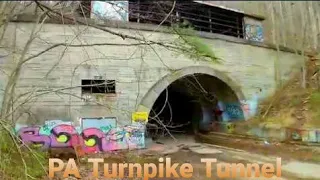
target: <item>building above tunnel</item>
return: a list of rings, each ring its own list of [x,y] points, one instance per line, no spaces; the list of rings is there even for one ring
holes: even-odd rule
[[[173,1],[157,1],[135,0],[127,1],[107,1],[109,2],[98,1],[63,2],[60,7],[61,12],[65,12],[66,15],[70,15],[88,19],[93,19],[103,24],[115,24],[110,21],[118,21],[128,23],[153,24],[157,25],[161,23],[162,26],[170,25],[185,21],[191,24],[197,31],[220,34],[239,38],[255,42],[260,42],[270,45],[277,45],[289,48],[293,50],[302,48],[296,44],[301,44],[302,40],[305,40],[305,49],[317,50],[319,47],[317,40],[319,32],[320,13],[316,10],[320,8],[320,3],[315,1],[305,2],[289,1],[277,2],[255,1],[176,1],[175,5]],[[31,14],[42,11],[34,5],[33,8],[26,8],[21,17],[25,17],[25,14]],[[53,1],[41,1],[51,6],[57,3]]]

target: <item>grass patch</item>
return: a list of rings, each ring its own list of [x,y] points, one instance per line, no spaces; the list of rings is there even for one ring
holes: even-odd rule
[[[312,110],[317,110],[319,109],[320,101],[320,92],[313,92],[310,97],[310,103]]]
[[[320,96],[320,92],[318,91],[313,91],[310,97],[309,104],[309,109],[311,117],[306,124],[306,127],[315,127],[320,128]]]
[[[28,149],[27,148],[23,149],[20,148],[21,144],[15,144],[19,142],[17,137],[12,137],[8,131],[3,128],[0,128],[0,137],[1,141],[0,146],[0,179],[4,180],[9,179],[21,180],[28,179],[39,179],[46,176],[46,171],[47,159],[47,153],[41,151],[35,147]]]
[[[151,156],[137,155],[133,152],[129,152],[126,154],[126,158],[127,162],[132,163],[144,164],[147,163],[158,163],[158,158],[160,157],[155,156]]]

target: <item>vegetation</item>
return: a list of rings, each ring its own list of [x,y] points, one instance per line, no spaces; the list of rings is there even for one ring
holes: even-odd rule
[[[301,86],[300,72],[294,76],[284,85],[275,92],[275,94],[265,100],[260,104],[259,109],[259,113],[257,117],[253,118],[250,122],[251,124],[268,123],[276,124],[280,125],[284,127],[303,128],[320,128],[320,111],[319,109],[320,105],[320,101],[319,80],[317,77],[318,67],[314,65],[314,62],[312,58],[310,58],[306,66],[308,70],[308,76],[306,76],[306,88],[302,87]]]
[[[12,70],[6,69],[0,69],[0,72],[7,75],[6,83],[1,91],[3,97],[0,112],[0,161],[0,179],[38,179],[45,175],[48,155],[35,147],[31,147],[23,145],[11,130],[13,124],[7,119],[14,120],[13,115],[19,107],[44,94],[53,93],[60,94],[68,94],[59,89],[33,89],[29,92],[22,94],[17,94],[16,87],[22,71],[26,63],[37,58],[42,59],[41,55],[57,47],[65,48],[62,52],[60,57],[47,74],[50,74],[52,69],[54,69],[63,57],[67,47],[119,46],[138,46],[149,47],[154,51],[152,45],[160,46],[173,51],[181,53],[193,59],[200,61],[207,61],[220,64],[221,60],[216,55],[212,48],[196,35],[196,33],[189,23],[187,22],[172,27],[172,31],[178,36],[177,40],[173,43],[164,43],[156,41],[148,40],[143,37],[136,36],[129,34],[122,34],[114,30],[99,26],[88,21],[73,17],[74,10],[70,3],[66,5],[72,11],[65,14],[62,13],[63,8],[63,2],[56,4],[51,7],[47,6],[44,2],[22,2],[18,3],[8,1],[0,2],[1,35],[0,38],[2,50],[7,51],[9,55],[7,59],[11,60]],[[261,111],[262,113],[258,121],[272,122],[279,122],[285,116],[290,116],[294,112],[304,109],[312,110],[311,117],[307,116],[309,110],[303,110],[303,113],[296,114],[296,121],[288,121],[291,123],[282,123],[285,125],[291,125],[303,117],[304,125],[318,126],[317,121],[320,117],[320,110],[318,110],[320,103],[320,95],[319,91],[312,89],[304,89],[294,86],[289,91],[285,86],[268,102],[264,103]],[[63,42],[58,42],[54,44],[47,43],[46,45],[51,45],[46,49],[40,50],[36,53],[29,50],[35,39],[39,38],[38,33],[46,19],[55,18],[64,22],[72,22],[76,25],[80,25],[101,30],[101,32],[110,34],[116,37],[131,41],[140,42],[133,44],[112,44],[107,39],[105,43],[93,44],[75,44]],[[16,41],[4,43],[3,39],[10,40],[5,34],[10,20],[15,18],[19,15],[23,14],[23,10],[32,5],[36,6],[35,10],[38,14],[34,15],[39,17],[34,19],[33,27],[29,37],[26,37],[26,44],[19,48],[15,45]],[[279,30],[274,35],[275,44],[279,45],[280,30],[283,28],[277,27],[272,27]],[[127,159],[137,162],[143,162],[144,159],[129,154]],[[74,36],[75,40],[82,32],[78,31]],[[64,89],[72,89],[72,82],[70,86]],[[70,93],[70,98],[75,96]],[[142,56],[140,62],[144,61]],[[278,52],[280,47],[277,45]],[[301,46],[305,46],[303,42]],[[311,13],[310,18],[313,18]],[[301,13],[303,15],[308,13]]]
[[[0,136],[1,140],[0,147],[0,178],[4,180],[9,179],[14,179],[18,180],[23,179],[38,179],[43,177],[46,175],[47,165],[47,159],[48,161],[47,153],[41,151],[35,147],[29,147],[21,148],[21,143],[19,143],[19,139],[13,134],[9,133],[6,129],[0,128]]]
[[[0,108],[1,130],[0,136],[1,140],[0,149],[0,179],[40,179],[45,176],[48,162],[48,154],[40,151],[38,148],[24,145],[12,130],[16,120],[14,117],[19,110],[21,107],[44,94],[53,93],[59,93],[60,89],[39,89],[35,88],[28,92],[20,94],[16,90],[17,84],[25,65],[30,61],[57,47],[64,47],[60,58],[55,65],[49,68],[47,75],[54,69],[61,60],[68,47],[80,47],[107,46],[122,46],[123,44],[114,44],[109,42],[96,44],[70,44],[63,42],[52,44],[45,49],[38,52],[30,52],[35,39],[40,38],[39,33],[45,20],[55,18],[64,21],[72,21],[75,25],[83,25],[87,27],[98,29],[104,33],[108,33],[112,35],[137,42],[129,45],[136,46],[137,49],[148,46],[154,51],[153,45],[157,45],[165,48],[171,51],[181,53],[188,56],[193,59],[200,60],[208,60],[214,62],[219,62],[211,47],[202,42],[191,28],[174,28],[175,33],[179,36],[178,40],[172,43],[163,43],[159,41],[148,40],[144,37],[141,37],[128,34],[123,34],[104,27],[97,26],[97,24],[78,19],[69,15],[74,13],[69,2],[57,2],[58,6],[55,5],[51,6],[45,3],[41,2],[16,3],[2,2],[0,11],[8,9],[9,7],[16,10],[17,14],[14,14],[13,11],[7,12],[0,12],[0,15],[8,15],[6,16],[1,16],[3,24],[0,24],[2,34],[1,45],[9,52],[12,62],[12,69],[8,70],[0,69],[0,72],[4,71],[6,75],[6,80],[2,90],[3,97]],[[24,9],[34,5],[37,13],[34,14],[36,17],[32,25],[33,26],[26,43],[17,45],[11,41],[16,39],[5,38],[6,42],[2,40],[8,30],[6,29],[11,19],[23,13]],[[137,157],[129,154],[127,159],[138,162],[142,161],[146,158]],[[62,13],[66,8],[72,11],[65,15]],[[101,98],[97,96],[96,103],[101,105]],[[75,32],[75,40],[83,32]],[[24,108],[29,115],[33,113],[25,108]],[[9,51],[13,48],[13,52]],[[82,63],[87,63],[88,60]],[[71,89],[72,83],[69,88]],[[9,118],[12,122],[8,121]]]
[[[178,37],[175,43],[179,46],[185,49],[184,54],[185,55],[192,59],[198,60],[209,61],[215,63],[219,63],[222,61],[215,54],[212,47],[203,42],[203,40],[197,36],[196,32],[189,23],[185,21],[184,23],[180,24],[173,25],[171,29],[174,33],[178,35]]]
[[[309,108],[312,113],[311,114],[310,121],[307,122],[306,126],[309,127],[313,127],[320,128],[320,108],[319,110],[320,104],[320,93],[319,91],[315,91],[311,94],[310,99]]]

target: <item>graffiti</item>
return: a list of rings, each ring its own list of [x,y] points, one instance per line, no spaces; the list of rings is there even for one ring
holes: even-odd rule
[[[223,110],[222,117],[223,121],[228,121],[239,120],[248,119],[254,116],[257,112],[258,105],[258,101],[255,99],[251,100],[246,100],[248,101],[243,100],[239,102],[229,103],[227,103],[219,102],[219,108]]]
[[[40,127],[23,127],[18,133],[19,137],[21,138],[24,143],[29,144],[40,144],[46,149],[50,147],[50,142],[51,140],[49,136],[45,135],[40,135],[39,133]]]
[[[113,20],[128,21],[128,1],[111,1],[107,2],[99,1],[92,1],[92,15],[94,19],[96,17],[101,18],[105,18],[109,20]]]
[[[116,117],[109,117],[107,118],[81,118],[82,129],[92,128],[96,128],[101,130],[106,133],[107,132],[111,129],[116,127]]]
[[[317,142],[317,131],[315,130],[310,130],[294,129],[289,129],[289,136],[291,132],[291,136],[292,138],[291,140],[307,142]]]
[[[235,124],[231,123],[227,123],[229,124],[226,124],[227,132],[229,133],[233,133],[235,130]]]
[[[244,119],[243,112],[240,104],[238,103],[228,103],[224,105],[225,113],[225,118],[227,118],[229,120],[237,120]]]
[[[243,112],[243,115],[245,119],[248,119],[250,116],[250,104],[246,101],[241,101],[240,104],[242,105],[240,105]]]
[[[262,42],[263,42],[263,29],[261,25],[257,25],[247,24],[245,26],[245,39],[253,41]]]
[[[300,129],[288,128],[287,129],[287,136],[288,140],[299,141],[307,141],[308,137],[308,131]]]
[[[48,120],[50,121],[46,121],[44,125],[41,128],[39,133],[45,135],[50,135],[52,130],[56,125],[60,124],[71,125],[71,122],[64,121],[60,120]]]
[[[313,143],[317,142],[317,131],[315,130],[309,130],[308,137],[308,142],[315,142]]]
[[[41,146],[42,149],[55,148],[72,148],[77,149],[77,152],[81,154],[81,152],[88,153],[104,152],[125,149],[139,149],[145,147],[144,130],[144,126],[132,125],[120,127],[116,127],[114,122],[107,122],[106,119],[95,119],[91,120],[87,119],[82,119],[82,126],[79,133],[79,129],[70,122],[56,121],[48,121],[41,126],[21,126],[23,125],[16,126],[16,132],[23,142],[28,145],[34,145]]]

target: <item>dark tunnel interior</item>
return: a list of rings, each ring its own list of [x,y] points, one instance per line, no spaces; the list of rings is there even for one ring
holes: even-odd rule
[[[172,134],[178,133],[181,134],[193,134],[200,131],[202,132],[206,132],[210,130],[210,126],[213,121],[221,120],[221,117],[215,112],[218,108],[217,103],[218,101],[229,102],[238,102],[238,98],[231,88],[227,84],[216,77],[204,74],[192,74],[179,79],[170,84],[160,95],[157,99],[152,108],[147,126],[147,136],[155,137],[168,136],[168,131]]]

